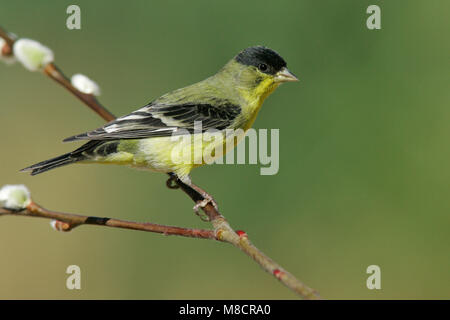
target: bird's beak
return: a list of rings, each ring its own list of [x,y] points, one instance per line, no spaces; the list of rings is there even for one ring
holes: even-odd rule
[[[282,83],[285,82],[292,82],[299,81],[297,77],[293,74],[285,67],[283,67],[277,74],[276,72],[275,81],[278,82]]]

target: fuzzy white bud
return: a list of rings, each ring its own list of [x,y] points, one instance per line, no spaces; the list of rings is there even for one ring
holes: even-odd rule
[[[50,221],[50,225],[54,230],[59,231],[61,231],[59,227],[58,226],[58,221],[56,220],[52,220]]]
[[[20,210],[25,209],[27,205],[31,203],[31,197],[30,193],[28,189],[25,185],[4,185],[0,190],[0,207],[11,210]]]
[[[52,220],[50,221],[50,225],[54,230],[58,231],[67,232],[71,230],[71,226],[68,223],[56,220]]]
[[[18,61],[22,63],[25,68],[31,71],[37,71],[42,69],[48,64],[54,61],[54,55],[52,50],[38,42],[34,40],[28,39],[18,39],[14,44],[13,49],[14,55]]]
[[[6,41],[2,38],[0,36],[0,60],[6,63],[7,64],[11,64],[15,62],[16,60],[14,56],[12,55],[6,56],[2,55],[3,48],[7,45]]]
[[[87,94],[92,94],[96,96],[100,96],[100,88],[98,84],[86,76],[82,74],[74,74],[71,78],[71,82],[74,87],[80,91]]]

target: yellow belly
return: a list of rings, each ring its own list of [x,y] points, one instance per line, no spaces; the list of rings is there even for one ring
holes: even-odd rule
[[[179,176],[187,176],[192,169],[203,165],[211,163],[216,159],[223,156],[227,152],[231,150],[241,140],[246,133],[242,130],[238,130],[236,137],[229,132],[227,137],[226,131],[220,131],[213,133],[208,133],[167,137],[150,138],[137,140],[138,146],[130,165],[139,168],[144,168],[160,172],[174,172]]]

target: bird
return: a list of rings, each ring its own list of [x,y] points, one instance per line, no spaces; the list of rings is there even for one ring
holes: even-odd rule
[[[30,171],[33,176],[52,169],[74,163],[93,163],[126,165],[136,168],[166,173],[178,179],[201,194],[204,200],[197,203],[194,211],[211,203],[217,208],[217,204],[211,195],[193,183],[190,177],[191,170],[205,164],[204,155],[209,152],[214,159],[229,151],[221,149],[227,141],[233,140],[234,147],[251,127],[265,99],[282,83],[298,81],[297,77],[287,68],[287,63],[276,51],[264,46],[252,46],[241,51],[228,62],[215,74],[197,83],[170,92],[152,101],[139,109],[112,121],[97,129],[69,137],[62,141],[88,141],[73,151],[51,159],[34,164],[20,171]],[[213,131],[224,139],[210,139],[205,144],[205,135],[213,135],[208,131]],[[229,130],[241,132],[236,140],[228,135]],[[204,143],[197,143],[200,139]]]

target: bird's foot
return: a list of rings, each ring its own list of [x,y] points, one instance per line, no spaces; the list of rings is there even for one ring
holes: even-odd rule
[[[213,207],[217,210],[218,210],[218,206],[216,201],[213,198],[213,197],[208,194],[205,194],[203,200],[199,201],[194,205],[193,209],[196,215],[200,217],[203,221],[210,221],[209,217],[205,214],[200,213],[200,211],[199,210],[205,207],[209,204],[213,205]]]
[[[204,221],[211,221],[207,214],[200,213],[200,209],[205,208],[210,203],[218,212],[218,207],[217,203],[211,195],[201,188],[192,183],[189,177],[184,179],[180,179],[175,173],[169,173],[169,178],[166,182],[167,187],[171,189],[177,189],[181,187],[185,189],[184,184],[200,195],[203,199],[197,201],[193,208],[194,212]]]
[[[170,189],[176,189],[180,188],[176,181],[177,181],[177,177],[175,175],[171,175],[166,182],[166,186]]]

